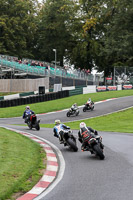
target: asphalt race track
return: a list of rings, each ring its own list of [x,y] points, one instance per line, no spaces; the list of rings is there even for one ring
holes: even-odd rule
[[[53,137],[52,129],[45,128],[41,128],[40,131],[30,130],[25,126],[10,125],[13,124],[23,124],[22,118],[13,118],[11,119],[0,119],[0,125],[4,125],[8,127],[17,128],[15,129],[25,131],[35,135],[43,138],[49,141],[58,147],[62,153],[65,161],[65,169],[63,177],[59,183],[54,187],[52,191],[45,196],[41,198],[37,198],[35,199],[50,200],[127,200],[132,200],[133,198],[133,135],[124,133],[99,132],[99,135],[102,135],[103,139],[103,143],[105,146],[104,154],[105,152],[105,160],[100,160],[88,152],[81,152],[80,148],[81,144],[77,141],[78,146],[79,148],[78,152],[72,152],[68,147],[64,147],[61,143],[60,145],[57,138]],[[83,113],[82,108],[80,108],[80,115],[76,117],[66,117],[66,111],[62,111],[58,112],[41,115],[38,117],[41,118],[41,123],[54,123],[54,119],[61,119],[62,122],[77,120],[101,115],[119,110],[133,106],[133,96],[129,97],[124,97],[100,103],[96,103],[94,111],[90,112]],[[77,131],[74,130],[73,133],[77,138]]]

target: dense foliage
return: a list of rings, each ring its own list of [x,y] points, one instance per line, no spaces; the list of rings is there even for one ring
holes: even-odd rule
[[[7,54],[22,57],[26,57],[50,62],[54,60],[55,55],[52,49],[56,49],[57,53],[57,59],[62,67],[63,65],[63,60],[64,56],[70,60],[71,64],[74,64],[76,68],[92,69],[95,65],[99,71],[105,71],[105,76],[111,75],[114,66],[132,66],[133,52],[132,44],[133,42],[133,0],[79,0],[79,2],[67,0],[51,0],[43,1],[40,5],[37,0],[0,0],[0,54]]]

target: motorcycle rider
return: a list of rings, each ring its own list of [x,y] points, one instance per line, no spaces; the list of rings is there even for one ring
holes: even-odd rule
[[[71,107],[72,112],[76,112],[76,111],[78,108],[77,103],[74,103]]]
[[[23,114],[23,119],[25,119],[25,123],[27,123],[29,121],[31,114],[35,114],[34,113],[30,108],[30,106],[26,106],[26,108]]]
[[[55,137],[59,138],[60,142],[60,144],[63,143],[63,137],[62,136],[63,132],[60,130],[68,130],[71,128],[61,123],[62,122],[58,119],[56,120],[55,121],[55,125],[53,129],[54,135]]]
[[[78,140],[82,143],[81,149],[82,151],[86,150],[86,146],[88,145],[88,141],[92,138],[94,138],[97,134],[98,136],[98,132],[90,127],[87,127],[85,123],[83,122],[81,122],[80,125],[80,129],[78,133],[78,138],[79,136]]]
[[[87,108],[88,107],[91,105],[92,106],[93,101],[92,103],[91,98],[89,98],[86,104]]]
[[[90,97],[88,101],[87,102],[87,103],[91,103],[92,102]]]

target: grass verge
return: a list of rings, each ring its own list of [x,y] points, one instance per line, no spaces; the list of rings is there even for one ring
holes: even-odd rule
[[[41,113],[45,113],[53,111],[61,110],[67,108],[69,108],[72,104],[76,102],[79,106],[84,104],[88,99],[90,97],[95,102],[103,100],[112,98],[116,98],[126,96],[132,96],[133,94],[133,90],[121,90],[119,91],[112,91],[93,93],[89,94],[85,94],[77,95],[65,98],[44,102],[32,104],[30,104],[31,109],[35,111],[36,114]],[[25,108],[25,105],[20,105],[22,106],[10,107],[4,108],[0,108],[0,118],[15,117],[22,116],[23,113]]]
[[[105,131],[118,132],[133,133],[133,108],[131,108],[129,109],[115,113],[106,115],[99,117],[97,117],[89,119],[83,120],[88,126],[90,126],[95,129],[99,131]],[[79,125],[81,121],[80,119],[80,121],[75,121],[67,123],[65,123],[65,125],[70,126],[72,130],[73,129],[79,129]],[[41,127],[49,128],[53,128],[54,126],[54,124],[41,124]]]
[[[42,172],[44,168],[44,160],[46,159],[46,155],[45,153],[39,144],[35,142],[24,136],[9,130],[3,129],[5,128],[0,128],[0,182],[0,200],[11,199],[16,199],[16,194],[19,192],[24,193],[30,190],[38,181],[42,175]]]

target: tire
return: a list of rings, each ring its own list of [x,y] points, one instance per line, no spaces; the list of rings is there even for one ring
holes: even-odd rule
[[[67,142],[72,149],[76,152],[78,151],[78,147],[77,147],[75,142],[70,138],[68,138]]]
[[[28,126],[31,131],[32,128],[32,124],[31,123],[27,123]]]
[[[94,145],[94,147],[93,148],[96,153],[96,155],[100,157],[100,158],[102,161],[105,157],[102,150],[101,149],[98,145]]]
[[[84,112],[86,112],[86,108],[84,106],[83,111]]]
[[[76,114],[77,117],[79,114],[79,110]]]
[[[68,111],[66,115],[68,117],[70,117],[70,113]]]
[[[36,125],[36,130],[40,130],[40,126],[38,122]]]
[[[92,106],[91,110],[93,111],[94,110],[94,106]]]

